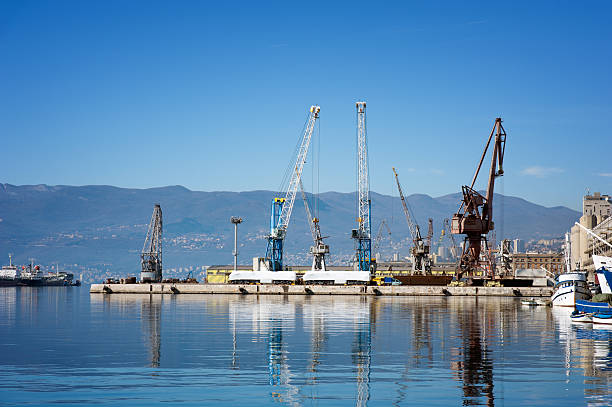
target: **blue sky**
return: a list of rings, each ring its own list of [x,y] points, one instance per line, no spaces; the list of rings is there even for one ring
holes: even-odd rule
[[[490,2],[354,2],[241,2],[0,1],[0,131],[3,149],[0,182],[16,184],[104,184],[138,188],[180,184],[192,189],[238,191],[277,188],[303,125],[309,105],[321,105],[319,161],[320,191],[355,191],[355,100],[367,100],[371,187],[376,193],[395,194],[391,166],[397,167],[406,194],[423,193],[436,196],[459,191],[462,184],[469,183],[495,117],[502,116],[508,134],[505,172],[497,191],[549,206],[564,205],[579,209],[585,189],[612,194],[611,138],[606,123],[612,112],[610,70],[612,59],[612,25],[608,22],[612,6],[607,2],[508,2],[507,6]],[[305,187],[312,189],[312,165],[305,170]]]

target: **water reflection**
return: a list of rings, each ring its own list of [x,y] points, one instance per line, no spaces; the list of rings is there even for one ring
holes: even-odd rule
[[[472,311],[459,313],[459,327],[461,331],[462,343],[461,347],[452,350],[456,360],[451,363],[451,368],[462,383],[463,399],[463,405],[476,405],[481,404],[479,398],[484,397],[487,406],[495,406],[494,399],[493,364],[488,347],[488,338],[482,325],[482,315],[486,324],[488,322],[494,322],[487,319],[487,313],[483,313],[478,305],[477,297]]]
[[[253,406],[274,403],[297,405],[330,404],[381,405],[518,405],[549,405],[561,399],[575,404],[610,405],[612,390],[612,330],[571,323],[566,311],[542,307],[524,307],[515,299],[491,298],[407,298],[343,296],[93,295],[74,297],[75,291],[28,289],[0,289],[0,346],[7,350],[0,358],[0,383],[27,383],[30,388],[62,388],[63,393],[53,400],[53,392],[37,393],[49,403],[78,398],[79,384],[72,394],[65,382],[93,383],[102,376],[127,405],[168,395],[170,404],[186,400],[194,404],[236,405],[248,399]],[[25,402],[34,395],[12,392],[13,401]],[[19,370],[21,366],[35,367],[27,377]],[[57,368],[58,375],[38,376]],[[136,388],[139,397],[128,394]],[[130,387],[123,387],[125,381],[132,380]],[[106,392],[99,399],[108,402]]]
[[[144,339],[144,343],[148,343],[150,364],[151,367],[160,367],[161,349],[161,320],[162,296],[149,294],[147,298],[143,298],[141,304],[141,319],[143,327]]]

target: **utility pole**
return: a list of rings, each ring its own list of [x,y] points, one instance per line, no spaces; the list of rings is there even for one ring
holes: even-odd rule
[[[234,257],[234,271],[237,271],[237,258],[238,254],[237,243],[237,232],[238,224],[242,223],[242,218],[238,217],[231,217],[230,222],[235,225],[234,226],[235,231],[234,236],[234,249],[233,253]]]

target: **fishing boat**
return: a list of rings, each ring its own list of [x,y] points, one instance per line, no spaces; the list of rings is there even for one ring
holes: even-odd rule
[[[557,306],[574,307],[577,300],[588,300],[592,296],[586,280],[586,273],[577,271],[560,274],[555,285],[553,294],[551,299],[553,306]]]
[[[571,241],[568,233],[565,233],[565,240],[564,250],[565,258],[565,266],[566,272],[559,275],[556,279],[556,281],[551,299],[553,306],[574,307],[577,300],[589,300],[592,295],[587,282],[586,273],[578,269],[572,270],[571,263]]]

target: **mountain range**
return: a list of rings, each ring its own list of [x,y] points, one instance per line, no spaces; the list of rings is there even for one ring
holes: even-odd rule
[[[233,263],[233,226],[230,222],[230,216],[243,217],[243,223],[239,225],[240,264],[250,264],[252,257],[265,255],[271,202],[276,193],[271,191],[213,192],[192,191],[182,186],[173,186],[145,189],[133,189],[108,186],[64,186],[0,184],[0,253],[12,253],[17,264],[25,264],[31,256],[40,264],[59,263],[68,266],[104,270],[106,274],[138,274],[139,257],[154,204],[161,203],[164,223],[164,268]],[[544,239],[561,237],[579,217],[581,213],[565,207],[544,207],[521,198],[496,194],[494,200],[494,216],[497,238]],[[353,249],[350,233],[356,225],[356,193],[325,192],[317,195],[306,194],[312,210],[320,220],[321,230],[331,248],[332,262],[343,263],[350,259]],[[407,256],[410,244],[409,233],[399,198],[372,192],[372,235],[375,240],[383,218],[390,228],[391,235],[383,228],[377,250],[386,255],[396,252]],[[434,242],[438,243],[443,220],[450,217],[459,207],[460,193],[434,197],[422,194],[413,194],[406,197],[424,236],[427,232],[427,218],[434,219]],[[298,192],[285,244],[286,259],[289,264],[307,264],[311,238],[302,199]]]

